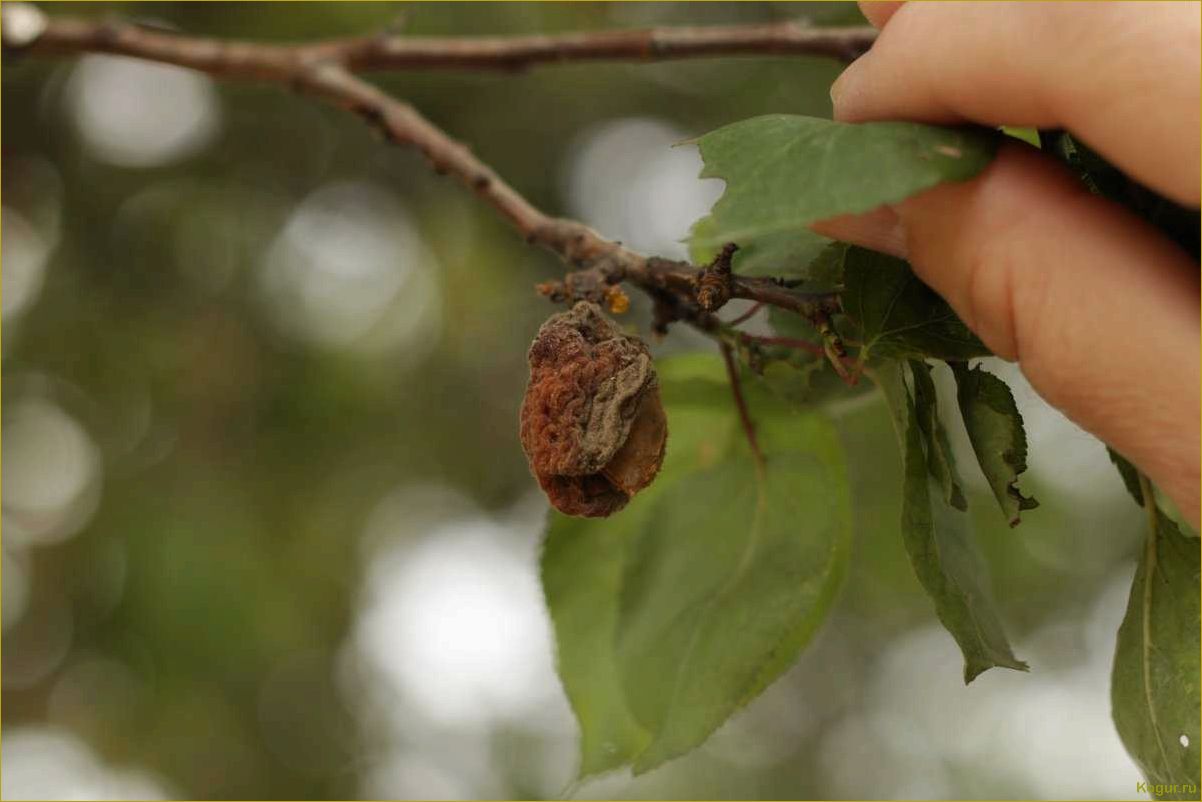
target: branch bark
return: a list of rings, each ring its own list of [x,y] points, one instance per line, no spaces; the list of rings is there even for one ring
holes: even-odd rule
[[[531,66],[586,61],[658,61],[717,56],[814,55],[850,61],[867,51],[876,37],[873,27],[815,28],[788,21],[754,25],[655,28],[504,37],[413,37],[381,34],[291,45],[214,40],[171,33],[136,25],[46,17],[40,34],[28,42],[9,34],[9,10],[5,11],[4,46],[42,55],[93,52],[127,55],[192,68],[211,74],[281,81],[302,65],[325,61],[338,62],[351,71],[434,69],[522,70]],[[27,15],[31,6],[14,13]]]
[[[753,26],[661,29],[504,38],[441,39],[376,36],[297,45],[276,45],[229,42],[173,34],[134,25],[49,17],[27,3],[4,3],[0,23],[5,52],[38,57],[98,52],[116,54],[190,68],[220,77],[274,82],[306,92],[359,115],[394,143],[414,147],[423,154],[437,173],[451,176],[506,218],[527,242],[544,247],[580,271],[593,271],[597,286],[631,281],[656,299],[659,328],[681,319],[713,334],[720,325],[711,308],[703,308],[695,301],[703,270],[686,263],[646,257],[604,237],[578,221],[550,217],[531,204],[489,166],[410,106],[355,75],[353,70],[430,67],[516,68],[538,63],[627,58],[647,60],[721,54],[806,53],[851,58],[872,43],[872,29],[809,29],[789,23]],[[815,321],[837,309],[836,298],[794,292],[769,279],[732,276],[729,295],[788,309]]]

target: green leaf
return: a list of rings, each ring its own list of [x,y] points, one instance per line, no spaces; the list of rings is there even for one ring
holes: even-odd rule
[[[607,519],[577,520],[553,514],[542,561],[543,582],[556,633],[559,673],[581,727],[581,777],[630,763],[643,771],[699,743],[731,713],[777,677],[793,660],[826,613],[843,573],[851,516],[840,446],[833,425],[817,413],[799,414],[748,377],[743,382],[748,405],[767,450],[767,472],[761,485],[737,420],[722,362],[710,354],[663,360],[657,366],[669,419],[669,447],[661,475],[622,512]],[[641,664],[676,665],[681,655],[671,639],[643,641],[685,599],[709,592],[713,598],[681,624],[698,632],[703,642],[688,657],[689,671],[668,676],[639,670]],[[673,706],[661,715],[648,716],[647,688],[662,682],[680,683],[680,693],[704,695],[704,705]],[[732,628],[736,629],[723,649],[701,648]],[[689,571],[684,584],[672,578]]]
[[[850,246],[846,243],[840,242],[829,242],[815,257],[806,269],[806,278],[814,282],[833,286],[842,284],[846,257]]]
[[[1153,483],[1152,488],[1153,496],[1160,513],[1167,517],[1176,526],[1183,536],[1191,538],[1199,538],[1200,534],[1190,521],[1186,519],[1177,505],[1159,486]]]
[[[759,379],[779,397],[795,405],[810,406],[831,403],[839,404],[874,390],[871,382],[861,381],[850,388],[831,367],[826,358],[784,346],[774,349],[769,346],[765,350],[774,356],[786,355],[787,358],[765,360]],[[774,335],[808,341],[821,348],[822,340],[814,325],[796,313],[776,307],[768,309],[768,320]],[[830,257],[830,269],[834,269],[836,251],[832,248],[825,251]],[[843,243],[835,243],[841,248],[847,248]]]
[[[843,310],[860,329],[861,359],[866,359],[870,352],[880,357],[937,358],[948,360],[960,360],[989,355],[989,351],[956,315],[947,303],[918,279],[905,261],[860,247],[850,247],[844,261],[844,276]]]
[[[769,307],[768,312],[768,321],[774,333],[780,336],[807,340],[821,347],[822,339],[813,324],[795,312],[777,307]]]
[[[805,360],[793,357],[787,359],[765,359],[761,374],[755,378],[777,398],[797,408],[820,408],[830,410],[853,401],[856,397],[872,392],[873,388],[870,382],[864,381],[850,388],[837,374],[826,360],[819,358]]]
[[[1041,146],[1038,130],[1033,128],[1012,126],[1003,126],[999,129],[1007,136],[1020,140],[1037,148]]]
[[[695,221],[691,227],[687,242],[690,260],[699,265],[710,262],[721,248],[721,244],[714,244],[713,235],[716,230],[716,224],[712,217],[708,215]],[[737,252],[732,260],[732,268],[736,269],[735,264],[739,256]]]
[[[628,510],[600,527],[585,519],[571,518],[553,512],[544,547],[541,576],[545,597],[553,619],[558,646],[557,668],[570,702],[581,725],[580,778],[614,769],[631,762],[646,747],[650,737],[629,711],[618,680],[612,645],[617,625],[617,603],[626,544],[634,528],[640,523],[640,510]]]
[[[766,362],[759,377],[768,388],[781,399],[796,405],[802,405],[815,400],[814,376],[827,369],[826,363],[819,359],[814,359],[798,364],[782,359],[773,359]]]
[[[690,354],[657,363],[662,398],[669,413],[670,441],[661,474],[620,513],[606,519],[578,519],[552,512],[541,561],[542,585],[556,634],[558,672],[581,729],[579,777],[586,777],[631,763],[649,742],[650,736],[630,713],[619,679],[613,648],[616,638],[621,580],[627,545],[634,533],[645,526],[656,497],[683,475],[712,466],[727,453],[736,424],[730,413],[731,392],[722,366],[712,355]]]
[[[1118,471],[1129,493],[1138,505],[1143,506],[1143,494],[1140,484],[1139,474],[1136,468],[1124,457],[1112,448],[1107,447],[1108,455]]]
[[[986,567],[970,535],[967,516],[945,502],[943,489],[933,477],[928,454],[932,447],[924,435],[920,420],[927,412],[918,410],[916,399],[907,385],[908,364],[891,360],[877,367],[873,374],[884,394],[891,412],[902,452],[904,475],[902,521],[903,540],[918,579],[934,603],[939,619],[956,640],[965,658],[965,682],[969,682],[986,669],[997,666],[1027,671],[1027,665],[1014,656],[987,591]]]
[[[1111,690],[1113,718],[1123,743],[1142,770],[1150,786],[1164,786],[1154,796],[1161,799],[1198,799],[1201,736],[1199,730],[1199,625],[1199,540],[1185,536],[1154,504],[1148,507],[1150,515],[1145,547],[1133,581],[1126,614],[1119,630]]]
[[[912,361],[910,365],[913,380],[917,421],[926,445],[928,466],[932,477],[940,487],[944,502],[961,511],[967,511],[967,502],[962,491],[947,433],[938,414],[938,405],[935,387],[930,375],[930,368],[924,362]]]
[[[807,447],[770,454],[763,479],[759,479],[750,457],[740,456],[686,478],[663,494],[647,526],[641,528],[631,545],[624,575],[617,652],[626,698],[636,717],[653,735],[650,745],[634,762],[635,773],[646,771],[699,745],[734,712],[756,696],[791,664],[828,612],[845,569],[851,516],[836,434],[829,423],[816,415],[796,417],[792,440]]]
[[[804,228],[744,239],[732,260],[732,269],[737,273],[750,276],[777,276],[794,278],[820,280],[814,273],[815,262],[833,241]],[[695,222],[690,233],[690,257],[697,265],[710,262],[723,243],[716,244],[712,237],[715,224],[713,216],[707,216]]]
[[[815,222],[846,213],[866,212],[885,204],[895,203],[942,182],[966,180],[980,172],[993,157],[1000,135],[984,129],[944,128],[905,122],[842,123],[818,118],[790,115],[768,115],[730,124],[697,139],[704,165],[701,177],[725,179],[726,190],[711,212],[712,221],[693,235],[699,245],[717,246],[730,241],[743,246],[768,235],[800,231]]]
[[[1004,381],[978,367],[970,368],[961,363],[951,363],[957,384],[957,398],[966,429],[978,462],[1009,525],[1013,527],[1020,522],[1020,511],[1036,508],[1039,504],[1033,497],[1024,497],[1017,487],[1018,476],[1026,470],[1027,441],[1022,419],[1010,390]]]
[[[1139,506],[1143,506],[1143,490],[1141,486],[1139,472],[1128,460],[1112,448],[1107,447],[1108,455],[1118,471],[1129,493]],[[1199,534],[1188,521],[1184,519],[1174,502],[1162,493],[1158,486],[1153,485],[1153,494],[1155,502],[1161,513],[1168,517],[1185,537],[1198,538]]]

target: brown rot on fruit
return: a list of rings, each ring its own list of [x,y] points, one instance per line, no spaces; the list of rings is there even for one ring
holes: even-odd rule
[[[667,425],[652,360],[644,342],[621,331],[594,303],[580,302],[569,311],[554,315],[542,325],[529,351],[530,379],[520,414],[520,438],[532,470],[555,509],[571,516],[605,517],[622,508],[632,496],[652,482],[662,463],[665,450]]]

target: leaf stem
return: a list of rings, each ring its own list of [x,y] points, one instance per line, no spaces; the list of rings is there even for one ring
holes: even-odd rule
[[[804,339],[774,336],[753,335],[739,332],[739,337],[744,343],[760,345],[774,345],[802,350],[820,358],[825,356],[825,350],[819,345]]]
[[[726,368],[739,418],[750,447],[756,466],[758,476],[763,479],[765,468],[765,461],[759,445],[753,422],[751,418],[742,392],[738,366],[729,344],[724,341],[719,341],[719,345]]]
[[[756,302],[748,309],[745,312],[728,322],[727,325],[733,327],[747,321],[757,313],[765,306],[764,302]]]
[[[863,371],[861,363],[845,355],[841,355],[827,344],[825,337],[823,345],[799,338],[753,335],[741,332],[735,332],[742,343],[754,345],[774,345],[802,350],[820,358],[827,358],[838,376],[849,386],[856,386]]]

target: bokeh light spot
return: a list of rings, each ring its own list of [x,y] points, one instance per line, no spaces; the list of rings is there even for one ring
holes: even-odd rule
[[[75,419],[51,402],[39,399],[26,399],[5,410],[2,434],[3,470],[5,476],[4,501],[7,515],[5,533],[15,545],[42,545],[70,538],[86,524],[97,503],[101,463],[99,453],[87,432]]]
[[[721,182],[697,180],[703,163],[695,147],[674,147],[689,134],[655,118],[627,118],[609,121],[582,133],[569,154],[567,198],[573,214],[608,236],[641,251],[674,258],[687,258],[684,241],[692,224],[707,213],[722,191]]]
[[[367,603],[359,623],[358,641],[366,658],[397,686],[408,701],[433,720],[462,725],[482,724],[498,717],[520,717],[536,708],[556,687],[549,660],[552,647],[533,566],[503,540],[506,531],[485,519],[440,525],[415,547],[398,549],[377,557],[368,580]]]
[[[437,334],[439,290],[434,277],[439,268],[407,212],[390,192],[366,182],[345,182],[323,186],[301,202],[271,246],[261,273],[262,287],[271,312],[281,329],[297,339],[325,346],[380,350],[404,344],[410,355],[428,350]]]
[[[0,211],[0,261],[4,265],[0,275],[0,296],[2,300],[2,313],[5,320],[23,311],[33,302],[41,288],[45,266],[52,249],[52,243],[46,241],[24,215],[5,205]]]
[[[0,796],[6,799],[71,800],[75,799],[116,800],[168,799],[176,797],[159,779],[141,771],[113,768],[102,763],[89,747],[73,735],[55,728],[39,727],[24,727],[3,732],[4,771],[0,777]]]
[[[220,125],[220,107],[210,79],[198,73],[181,68],[122,57],[95,55],[81,59],[70,79],[67,90],[68,109],[76,129],[89,153],[98,160],[121,167],[144,168],[163,166],[190,156],[211,142]]]

